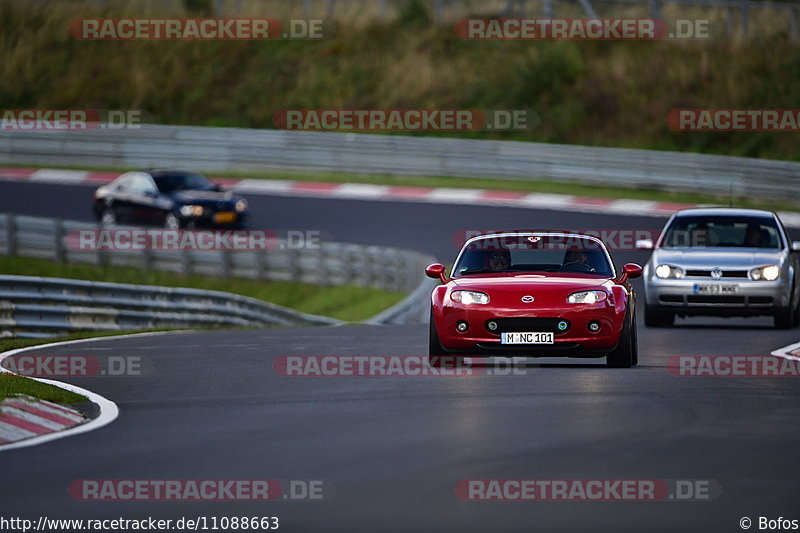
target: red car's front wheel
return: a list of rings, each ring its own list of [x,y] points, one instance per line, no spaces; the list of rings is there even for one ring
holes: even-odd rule
[[[631,316],[630,306],[626,312],[624,324],[617,347],[606,356],[606,363],[608,367],[617,368],[630,368],[638,363],[638,341],[636,331],[636,326],[635,317]]]

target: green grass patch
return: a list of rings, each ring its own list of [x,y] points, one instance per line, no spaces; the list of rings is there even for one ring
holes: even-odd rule
[[[88,401],[86,397],[60,388],[52,385],[46,384],[24,377],[4,373],[0,375],[0,402],[6,398],[13,395],[20,394],[26,395],[60,404],[73,404]]]
[[[229,292],[254,298],[298,310],[302,312],[327,316],[346,321],[357,321],[364,320],[397,303],[404,297],[404,293],[386,291],[373,288],[348,285],[342,286],[319,286],[307,283],[267,281],[238,278],[222,278],[193,275],[182,275],[152,270],[144,271],[139,269],[113,266],[100,267],[86,264],[59,264],[43,259],[0,256],[0,272],[10,275],[22,275],[52,277],[173,287],[182,287]]]

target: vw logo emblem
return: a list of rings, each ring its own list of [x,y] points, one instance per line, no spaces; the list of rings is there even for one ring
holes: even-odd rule
[[[535,301],[534,297],[529,295],[526,295],[521,298],[521,299],[522,302],[527,303],[531,303]]]
[[[562,320],[562,321],[559,322],[557,326],[560,331],[564,331],[566,330],[568,326],[567,322]]]
[[[720,279],[722,276],[722,271],[720,268],[716,267],[717,268],[712,269],[710,273],[711,273],[711,277],[715,279]]]

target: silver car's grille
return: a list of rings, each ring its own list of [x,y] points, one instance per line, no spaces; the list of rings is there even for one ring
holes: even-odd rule
[[[773,304],[773,298],[769,296],[722,295],[687,295],[663,294],[658,298],[661,304],[669,306],[743,306],[758,307],[771,307]]]
[[[722,278],[748,278],[748,271],[744,270],[722,270]],[[686,277],[712,277],[711,270],[691,269],[686,269]]]

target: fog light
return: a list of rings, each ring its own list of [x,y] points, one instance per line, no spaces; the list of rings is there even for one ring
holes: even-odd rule
[[[497,330],[498,326],[498,325],[495,321],[491,321],[487,323],[487,327],[490,331],[494,331]]]
[[[468,330],[469,326],[467,322],[463,321],[459,321],[456,326],[457,330],[462,333]]]
[[[599,322],[595,320],[589,322],[587,326],[589,331],[593,333],[595,333],[599,331],[601,327]]]

